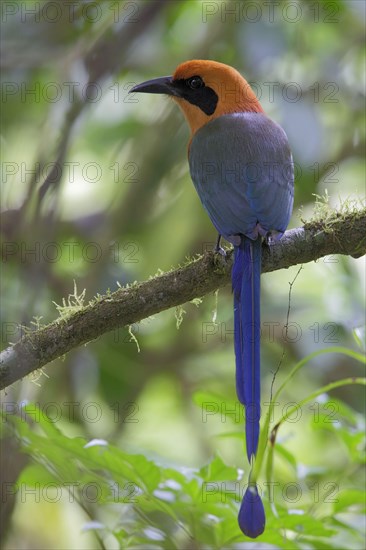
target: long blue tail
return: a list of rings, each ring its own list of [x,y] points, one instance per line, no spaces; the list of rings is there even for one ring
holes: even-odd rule
[[[253,241],[246,237],[242,236],[241,245],[235,248],[235,255],[232,276],[232,282],[234,297],[234,339],[236,362],[236,385],[238,398],[245,408],[245,424],[247,456],[250,465],[258,449],[260,413],[260,285],[261,263],[261,238]],[[256,484],[252,482],[247,488],[243,498],[238,517],[239,526],[245,535],[254,539],[263,533],[265,526],[265,514],[263,504]]]
[[[234,297],[234,341],[236,361],[236,386],[238,398],[245,407],[246,425],[246,446],[248,459],[251,463],[251,457],[256,454],[258,445],[260,412],[260,284],[261,262],[261,238],[254,241],[242,236],[241,246],[235,247],[235,255],[232,276],[232,282]]]

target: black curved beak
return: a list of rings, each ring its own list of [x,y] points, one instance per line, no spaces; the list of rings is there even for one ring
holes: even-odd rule
[[[167,76],[149,80],[137,85],[130,89],[128,93],[144,93],[163,94],[177,96],[178,94],[173,85],[173,80],[171,76]]]

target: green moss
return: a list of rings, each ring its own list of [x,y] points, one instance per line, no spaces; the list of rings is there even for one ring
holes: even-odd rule
[[[74,279],[74,293],[69,295],[66,301],[64,297],[62,300],[62,305],[53,302],[59,314],[59,318],[62,320],[65,320],[69,318],[75,313],[82,310],[85,306],[84,305],[86,290],[85,288],[79,295],[77,289],[76,281]]]
[[[334,225],[347,219],[347,223],[352,223],[352,218],[353,216],[358,219],[360,215],[366,215],[366,200],[362,199],[348,199],[341,201],[337,209],[332,208],[329,203],[330,197],[326,189],[324,196],[314,194],[315,198],[314,214],[310,220],[301,219],[304,225],[304,229],[309,230],[315,230],[322,231],[326,233],[330,233],[334,230]]]
[[[176,328],[179,329],[183,321],[183,318],[186,312],[182,306],[183,305],[178,305],[180,306],[176,306],[175,311],[176,324]]]
[[[137,348],[138,353],[140,353],[140,346],[136,336],[132,331],[133,325],[129,325],[128,328],[128,332],[130,336],[130,341],[135,343]]]

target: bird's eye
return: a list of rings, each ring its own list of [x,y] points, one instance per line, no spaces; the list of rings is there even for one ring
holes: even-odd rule
[[[187,80],[187,82],[188,86],[192,89],[197,89],[203,87],[205,85],[201,77],[197,76],[194,76]]]

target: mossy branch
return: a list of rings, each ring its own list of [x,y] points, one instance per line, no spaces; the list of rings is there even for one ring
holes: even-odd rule
[[[226,257],[210,252],[180,268],[140,283],[98,297],[88,305],[83,306],[74,288],[74,302],[59,308],[60,317],[47,326],[26,333],[18,342],[3,351],[0,355],[0,390],[74,349],[114,329],[130,325],[159,312],[205,295],[229,283],[232,264],[232,251],[228,251]],[[355,210],[347,209],[339,212],[322,211],[320,216],[301,227],[287,231],[279,242],[270,247],[264,246],[262,268],[263,273],[313,261],[328,255],[341,254],[357,257],[366,254],[366,210]]]

